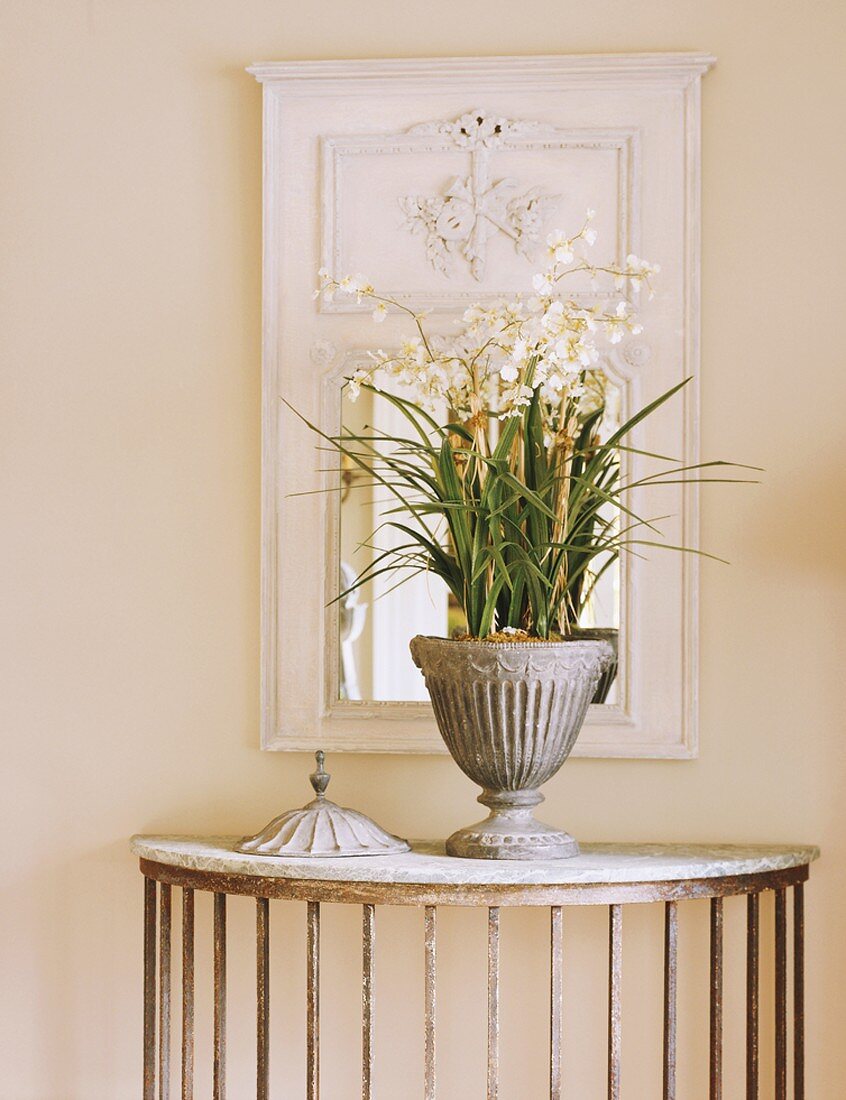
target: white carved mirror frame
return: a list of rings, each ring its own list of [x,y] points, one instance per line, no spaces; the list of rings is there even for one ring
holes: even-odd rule
[[[612,242],[617,259],[632,251],[662,264],[656,301],[643,305],[645,334],[619,346],[604,360],[607,373],[622,389],[624,410],[631,411],[691,374],[683,395],[641,426],[636,446],[695,462],[698,457],[700,82],[714,58],[687,54],[260,63],[248,70],[264,85],[264,250],[262,628],[262,745],[264,749],[445,752],[428,703],[355,701],[339,699],[338,613],[339,493],[293,496],[327,487],[313,436],[282,403],[282,397],[326,431],[338,431],[341,385],[356,357],[401,331],[392,317],[374,334],[369,308],[350,302],[317,305],[312,298],[319,266],[336,276],[361,271],[380,288],[431,310],[444,323],[473,300],[522,291],[534,268],[504,234],[487,238],[491,263],[483,253],[432,257],[398,212],[411,187],[425,195],[444,188],[461,153],[475,186],[492,187],[507,167],[557,207],[542,230],[571,227],[587,205],[597,206],[600,238]],[[656,550],[645,560],[627,555],[621,565],[620,676],[614,705],[592,706],[574,756],[688,758],[697,752],[697,558]],[[672,517],[662,528],[668,543],[697,546],[697,495],[693,486],[640,493],[640,514]],[[479,112],[506,125],[506,140],[480,149],[456,138],[456,119]]]

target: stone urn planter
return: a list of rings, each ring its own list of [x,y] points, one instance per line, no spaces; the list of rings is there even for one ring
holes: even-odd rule
[[[453,856],[498,859],[563,858],[579,854],[578,842],[566,832],[535,820],[532,810],[544,799],[538,788],[556,773],[570,754],[601,678],[613,660],[613,649],[606,640],[577,638],[562,641],[494,642],[416,636],[410,643],[414,663],[422,670],[441,734],[453,758],[465,774],[483,788],[478,800],[491,811],[485,820],[457,831],[447,840],[447,853]]]

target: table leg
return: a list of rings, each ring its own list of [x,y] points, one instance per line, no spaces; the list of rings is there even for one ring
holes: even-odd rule
[[[156,1080],[155,1046],[156,1032],[156,900],[157,888],[155,880],[144,877],[144,975],[143,988],[144,992],[143,1015],[143,1100],[154,1100]]]

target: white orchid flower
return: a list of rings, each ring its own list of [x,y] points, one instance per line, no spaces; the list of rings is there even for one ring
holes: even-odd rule
[[[396,348],[369,355],[374,365],[369,373],[348,380],[347,394],[354,400],[365,378],[371,387],[386,390],[398,383],[413,401],[440,417],[446,405],[458,422],[467,424],[484,408],[498,418],[522,415],[534,392],[539,393],[543,432],[554,439],[559,431],[572,432],[573,401],[580,411],[587,407],[584,394],[603,403],[602,392],[594,377],[600,357],[593,333],[599,332],[607,342],[615,346],[628,334],[637,335],[641,332],[635,301],[616,296],[609,307],[605,300],[589,306],[578,304],[564,287],[571,271],[586,270],[593,290],[612,283],[619,293],[630,287],[633,296],[652,276],[659,268],[631,252],[623,264],[611,263],[598,267],[583,260],[586,249],[579,249],[576,266],[568,268],[580,240],[587,248],[597,241],[597,231],[589,224],[595,213],[589,208],[586,223],[574,238],[559,230],[548,235],[548,268],[532,276],[530,296],[476,303],[465,309],[454,335],[411,335]],[[363,275],[348,275],[337,281],[322,267],[319,272],[320,290],[329,300],[336,291],[371,299],[373,322],[384,323],[393,299],[380,297]],[[472,132],[472,143],[483,143],[485,135],[477,129]],[[424,330],[424,313],[414,312],[414,321]],[[531,385],[526,380],[528,364],[532,362]]]

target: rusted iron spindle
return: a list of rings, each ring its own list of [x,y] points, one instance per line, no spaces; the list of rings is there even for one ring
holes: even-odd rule
[[[373,1085],[374,1051],[374,990],[375,968],[375,906],[367,903],[363,906],[362,927],[362,1100],[371,1100]]]
[[[256,973],[257,1031],[256,1094],[257,1100],[268,1100],[269,1094],[269,977],[270,955],[269,900],[265,898],[258,898],[256,912]]]
[[[786,997],[787,970],[786,947],[786,890],[778,889],[775,894],[775,1100],[786,1100],[787,1094],[787,1020]]]
[[[306,1090],[307,1100],[319,1100],[319,974],[320,952],[320,903],[310,902],[307,905],[307,1045]]]
[[[424,913],[424,1100],[435,1100],[436,1090],[436,907],[426,905]]]
[[[499,979],[499,936],[500,912],[498,907],[489,907],[488,914],[488,1012],[487,1060],[487,1100],[497,1100],[499,1089],[499,1012],[500,1002]]]
[[[215,893],[213,907],[213,975],[214,997],[213,1024],[213,1100],[225,1100],[226,1088],[226,893]]]
[[[794,913],[794,1049],[794,1100],[804,1100],[805,1095],[804,1068],[804,885],[799,883],[793,887]]]
[[[758,994],[759,988],[759,931],[760,893],[751,893],[747,900],[747,965],[746,972],[747,994],[746,1035],[746,1100],[758,1100],[759,1090],[759,1056],[758,1052],[759,1018]]]
[[[144,976],[143,987],[144,995],[143,1020],[143,1100],[155,1100],[155,1081],[156,1075],[155,1052],[156,1022],[156,900],[157,888],[155,880],[144,877]]]
[[[621,996],[622,974],[622,906],[617,904],[609,906],[609,985],[608,1008],[608,1100],[620,1100],[621,1078],[621,1053],[622,1049],[621,1034],[622,1015]]]
[[[170,1026],[171,998],[171,935],[172,913],[172,890],[170,885],[162,884],[160,888],[159,961],[159,1100],[169,1100],[171,1031]]]
[[[562,1100],[562,1039],[563,1017],[563,912],[561,906],[552,906],[551,910],[550,961],[550,1100]]]
[[[710,924],[710,1049],[709,1100],[722,1100],[722,1054],[723,1000],[723,897],[715,897],[711,899]]]
[[[676,1092],[676,1042],[677,1020],[677,956],[678,934],[678,911],[677,902],[669,901],[665,905],[664,978],[663,1079],[663,1100],[675,1100]]]
[[[193,1083],[194,1077],[194,889],[186,888],[182,892],[182,1015],[181,1100],[193,1100],[194,1092]]]

